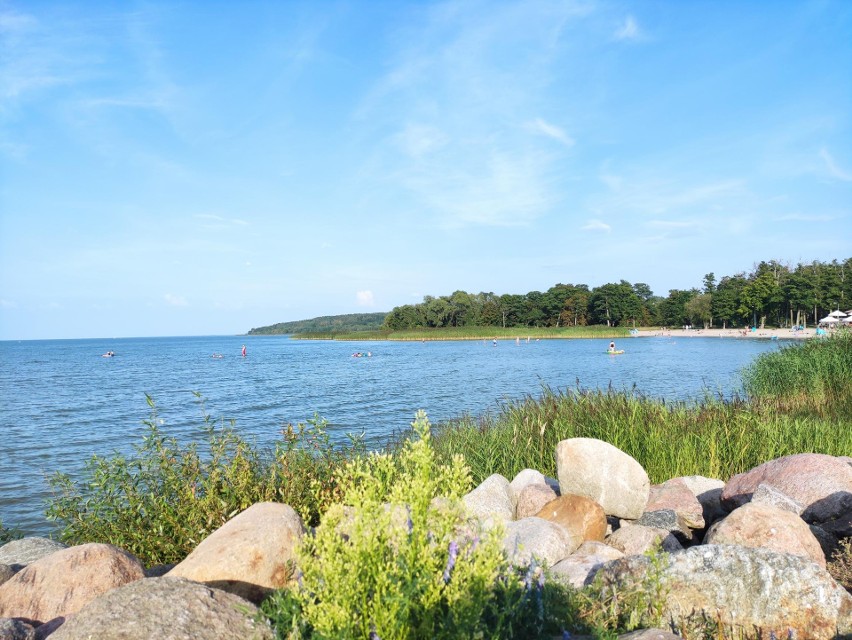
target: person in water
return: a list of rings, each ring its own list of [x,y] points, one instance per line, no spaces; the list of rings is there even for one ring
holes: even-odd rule
[[[246,346],[244,345],[242,345],[241,351],[242,357],[246,357]]]
[[[612,342],[609,345],[608,350],[610,353],[614,353],[616,350],[614,341],[610,341]]]

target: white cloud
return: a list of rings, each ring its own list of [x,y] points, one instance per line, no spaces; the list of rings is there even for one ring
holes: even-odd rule
[[[580,228],[585,231],[604,232],[608,233],[611,232],[611,226],[603,221],[592,219]]]
[[[839,167],[833,157],[824,146],[820,151],[820,156],[825,164],[829,174],[833,177],[845,182],[852,182],[852,173]]]
[[[365,307],[372,307],[375,305],[374,296],[373,292],[369,290],[364,290],[356,292],[356,302],[358,306]]]
[[[172,306],[179,307],[188,307],[188,302],[184,296],[176,295],[167,292],[164,296],[166,303]]]
[[[569,147],[575,145],[575,140],[568,135],[559,127],[547,122],[541,118],[537,118],[536,120],[526,123],[525,127],[532,132],[544,135],[553,139]]]
[[[614,36],[615,40],[624,40],[631,41],[640,39],[642,34],[638,24],[632,15],[628,15],[623,25],[615,31]]]

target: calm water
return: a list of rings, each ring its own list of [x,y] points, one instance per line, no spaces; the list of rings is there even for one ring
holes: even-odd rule
[[[778,348],[778,342],[711,338],[636,338],[617,342],[627,353],[615,357],[604,354],[609,340],[499,341],[495,348],[490,341],[438,342],[354,342],[300,341],[279,337],[228,337],[212,337],[0,342],[0,406],[4,431],[0,452],[0,520],[29,534],[45,534],[51,530],[42,517],[47,490],[45,477],[57,471],[77,475],[90,455],[129,452],[145,431],[142,421],[150,416],[145,394],[153,396],[164,431],[186,440],[200,435],[201,411],[191,392],[198,391],[206,398],[206,412],[217,418],[236,419],[237,429],[262,444],[272,444],[285,423],[303,422],[317,413],[328,420],[334,437],[363,432],[371,444],[380,445],[390,432],[407,428],[416,410],[425,408],[433,424],[468,412],[477,414],[496,409],[501,401],[539,393],[543,384],[559,390],[580,384],[585,388],[637,389],[646,395],[671,399],[699,398],[706,390],[730,394],[740,389],[739,371],[760,353]],[[352,358],[352,352],[370,350],[373,357]],[[241,344],[247,345],[247,358],[240,357]],[[116,355],[109,359],[100,356],[111,349]]]

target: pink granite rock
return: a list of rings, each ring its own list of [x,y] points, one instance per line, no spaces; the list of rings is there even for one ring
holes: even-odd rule
[[[557,498],[556,494],[551,487],[545,484],[531,484],[522,488],[518,494],[516,513],[516,519],[521,519],[535,515],[548,503]]]
[[[91,543],[60,550],[30,564],[0,586],[0,617],[19,618],[40,623],[78,611],[97,597],[115,588],[144,577],[144,569],[140,562],[132,555],[111,545]]]
[[[807,522],[820,523],[835,519],[852,509],[852,467],[840,458],[822,454],[807,453],[786,456],[763,464],[749,471],[732,477],[725,486],[722,493],[722,505],[730,511],[750,501],[753,493],[761,483],[775,488],[804,507],[802,516]]]
[[[648,502],[645,508],[646,512],[670,509],[679,515],[687,526],[692,529],[703,529],[705,525],[702,505],[682,478],[675,478],[658,485],[651,485]]]

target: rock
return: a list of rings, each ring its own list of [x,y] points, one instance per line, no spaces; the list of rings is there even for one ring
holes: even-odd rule
[[[852,509],[837,518],[823,522],[819,525],[823,530],[835,536],[838,540],[852,537]]]
[[[546,478],[541,472],[531,469],[524,469],[517,474],[510,483],[512,500],[517,513],[517,504],[521,491],[526,487],[532,485],[546,485]],[[516,515],[516,520],[522,517]]]
[[[682,478],[675,478],[659,485],[651,485],[648,501],[645,507],[645,512],[661,511],[670,509],[676,512],[687,528],[699,530],[706,528],[702,505]]]
[[[506,532],[504,540],[504,548],[510,561],[517,566],[524,566],[529,564],[534,556],[538,565],[550,567],[568,556],[579,547],[582,541],[571,536],[569,532],[559,525],[536,517],[529,517],[519,521],[509,522],[506,526]]]
[[[764,484],[759,484],[752,495],[751,503],[762,504],[774,507],[791,512],[800,517],[804,510],[803,506],[799,503],[770,485]]]
[[[144,575],[144,570],[140,562],[132,555],[111,545],[91,543],[60,550],[31,563],[0,586],[0,617],[14,617],[40,623],[78,611],[98,596],[119,586],[141,579]]]
[[[181,577],[211,585],[257,603],[272,590],[285,587],[295,576],[295,548],[305,531],[301,518],[290,506],[278,503],[264,502],[253,505],[230,520],[200,543],[185,559],[165,575],[172,577]]]
[[[16,572],[11,566],[4,564],[0,564],[0,586],[13,576],[14,576]]]
[[[535,516],[558,524],[567,530],[572,538],[579,541],[577,546],[586,541],[603,541],[607,530],[607,520],[602,507],[595,502],[583,496],[564,494],[545,504]]]
[[[679,478],[690,490],[702,506],[702,512],[706,527],[727,514],[727,511],[721,506],[721,494],[725,484],[722,480],[693,475]]]
[[[596,502],[602,506],[606,514],[628,519],[636,519],[640,517],[648,500],[650,483],[646,472],[636,460],[610,444],[599,440],[587,438],[574,438],[560,441],[556,447],[556,463],[561,495],[572,494],[584,496]]]
[[[154,638],[161,640],[181,640],[190,638],[194,640],[271,640],[274,634],[265,622],[260,622],[255,606],[235,595],[201,584],[184,579],[164,577],[143,579],[114,590],[92,602],[64,624],[50,636],[51,640],[148,640]]]
[[[820,525],[808,525],[809,529],[819,544],[825,558],[827,562],[830,562],[832,557],[840,547],[838,539],[833,534],[826,532]]]
[[[788,553],[806,558],[824,568],[826,564],[825,556],[819,543],[807,524],[798,516],[786,510],[763,504],[747,503],[732,512],[724,519],[714,524],[705,536],[705,544],[732,544],[755,548],[765,548],[781,553]]]
[[[624,557],[622,552],[601,542],[586,541],[573,554],[555,564],[551,569],[553,576],[557,579],[579,589],[589,584],[593,578],[596,570],[608,561]]]
[[[520,519],[536,515],[547,503],[557,498],[556,494],[547,484],[531,484],[522,488],[518,494],[515,518]]]
[[[755,629],[760,629],[763,637],[787,638],[790,631],[795,638],[819,640],[840,637],[852,633],[852,597],[832,579],[826,570],[804,558],[760,548],[750,548],[733,545],[700,545],[664,557],[656,562],[660,572],[660,593],[664,594],[664,617],[679,625],[702,616],[735,629],[731,637],[753,634]],[[648,588],[648,577],[657,571],[650,558],[643,556],[630,556],[604,564],[595,577],[613,588],[623,590]]]
[[[509,481],[501,475],[494,474],[486,478],[483,482],[464,497],[463,501],[473,516],[477,517],[486,527],[496,523],[504,523],[512,521],[514,517],[514,504]]]
[[[0,640],[35,640],[36,636],[34,627],[20,620],[8,618],[0,618]]]
[[[55,552],[67,548],[67,545],[42,537],[28,537],[11,541],[0,547],[0,564],[10,565],[16,572],[27,565]]]
[[[662,529],[656,529],[636,524],[625,524],[605,539],[606,544],[622,552],[626,555],[640,555],[652,549],[659,547],[668,552],[683,550],[682,546],[674,535],[669,531]]]
[[[674,535],[681,544],[689,544],[693,542],[694,538],[694,534],[686,523],[681,515],[672,509],[663,509],[655,511],[646,511],[639,520],[633,522],[632,524],[640,525],[655,529],[665,530]]]
[[[804,506],[802,516],[807,522],[818,524],[837,518],[852,509],[852,466],[835,457],[822,454],[806,453],[786,456],[763,464],[749,471],[731,478],[722,492],[722,506],[730,511],[748,502],[759,485],[768,484]]]

